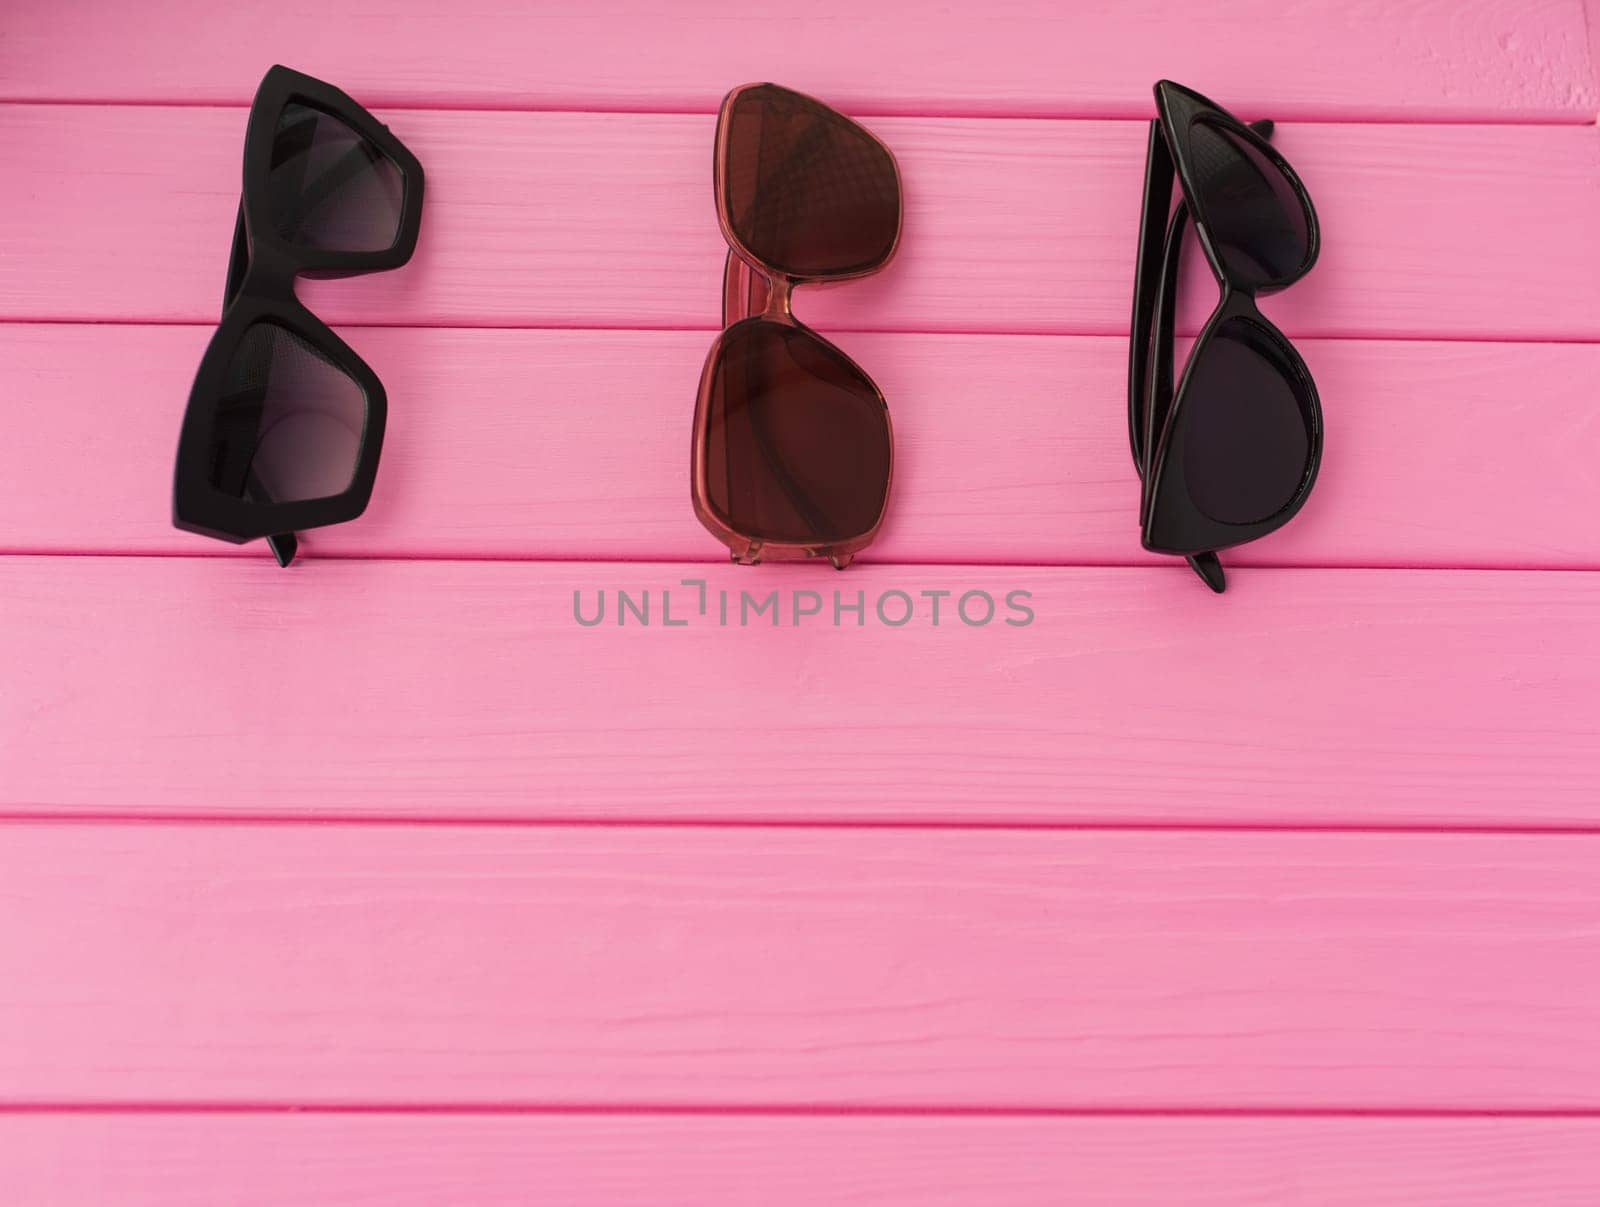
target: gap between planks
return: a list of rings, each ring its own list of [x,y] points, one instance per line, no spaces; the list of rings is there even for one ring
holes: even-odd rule
[[[1019,106],[1007,109],[972,107],[922,107],[867,103],[848,106],[851,117],[1058,122],[1099,121],[1148,121],[1154,116],[1149,107],[1140,105],[1112,105],[1071,109]],[[1595,125],[1600,116],[1577,111],[1537,117],[1482,113],[1408,115],[1404,113],[1352,109],[1299,115],[1287,120],[1303,125],[1448,126],[1542,127]],[[716,116],[717,107],[694,104],[655,103],[634,105],[454,102],[447,100],[403,99],[376,106],[386,111],[411,112],[550,114],[609,116]],[[77,107],[205,109],[223,111],[250,109],[249,103],[177,98],[59,97],[0,95],[0,105]]]
[[[101,825],[306,827],[567,829],[572,827],[690,831],[712,830],[961,832],[990,833],[1064,832],[1082,834],[1238,834],[1511,837],[1600,837],[1600,822],[1590,825],[1563,823],[1419,823],[1199,821],[1194,822],[1120,821],[1114,818],[1053,821],[1038,819],[997,820],[864,818],[855,819],[788,817],[741,818],[722,814],[603,817],[553,814],[525,817],[490,814],[375,814],[332,810],[306,814],[141,810],[87,810],[65,814],[45,808],[0,808],[0,830],[12,825],[93,826]]]
[[[428,330],[701,334],[712,337],[722,330],[721,326],[642,321],[611,323],[593,320],[563,324],[546,320],[519,322],[494,317],[466,318],[447,316],[431,322],[338,319],[334,324],[340,330],[430,331]],[[1339,343],[1447,343],[1483,346],[1600,346],[1600,339],[1579,335],[1527,335],[1514,332],[1489,334],[1456,331],[1415,329],[1381,333],[1350,331],[1320,332],[1300,339]],[[950,335],[999,339],[1078,338],[1127,338],[1125,327],[1074,327],[1042,325],[1006,330],[931,323],[920,327],[882,327],[860,324],[826,326],[827,337]],[[0,317],[0,326],[207,328],[217,327],[215,319],[144,317],[87,317],[68,315],[10,316]]]
[[[591,558],[565,556],[419,553],[404,557],[339,551],[297,556],[296,565],[333,562],[424,564],[580,566],[614,564],[637,568],[723,568],[729,559],[712,554],[704,559],[632,557],[608,552]],[[1600,572],[1600,567],[1537,562],[1515,563],[1502,559],[1493,562],[1425,563],[1375,560],[1332,560],[1289,564],[1239,559],[1228,564],[1242,571],[1403,571],[1426,573],[1582,574]],[[1142,570],[1171,572],[1178,563],[1159,554],[1151,554],[1151,561],[1077,558],[1063,562],[1008,558],[991,560],[922,558],[864,557],[854,564],[904,569],[979,570],[1006,569],[1029,570]],[[174,561],[248,560],[219,548],[217,552],[134,551],[111,548],[62,549],[0,546],[0,558],[139,559]],[[1250,557],[1248,547],[1239,547],[1235,556]],[[783,584],[775,580],[765,585],[780,588]]]
[[[1263,1108],[1245,1107],[992,1107],[980,1105],[877,1106],[848,1103],[822,1104],[684,1104],[457,1102],[402,1103],[320,1102],[303,1105],[277,1101],[248,1102],[202,1101],[0,1103],[0,1117],[33,1115],[158,1116],[205,1114],[240,1116],[403,1116],[602,1117],[958,1119],[1206,1119],[1446,1120],[1459,1119],[1550,1120],[1600,1120],[1600,1110],[1585,1108],[1400,1108],[1351,1106]]]

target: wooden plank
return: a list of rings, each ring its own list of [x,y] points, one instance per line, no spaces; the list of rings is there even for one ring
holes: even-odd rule
[[[1600,3],[1595,0],[1584,0],[1584,20],[1588,34],[1590,63],[1593,79],[1600,84]]]
[[[1577,119],[1598,106],[1582,0],[1432,0],[1398,6],[1375,0],[1222,0],[1201,7],[1164,0],[1093,6],[1018,0],[979,7],[817,0],[799,17],[760,19],[715,0],[681,0],[668,9],[624,0],[559,0],[528,8],[467,0],[443,10],[428,0],[392,0],[380,18],[362,8],[289,0],[211,6],[199,0],[166,0],[134,7],[104,3],[24,7],[7,21],[8,54],[0,67],[0,98],[246,103],[265,64],[278,60],[327,77],[375,103],[489,107],[530,106],[713,109],[725,88],[757,75],[775,78],[872,112],[1054,113],[1129,116],[1146,112],[1152,80],[1166,73],[1240,103],[1270,104],[1289,116]]]
[[[31,812],[817,820],[890,819],[1037,822],[1594,826],[1600,759],[1600,576],[1593,573],[1240,570],[1225,597],[1213,597],[1183,568],[1076,570],[1011,567],[742,567],[681,564],[308,561],[286,573],[261,559],[12,558],[0,562],[0,810]],[[989,625],[962,623],[956,604],[974,590],[995,601]],[[649,627],[618,607],[617,590],[651,601]],[[594,619],[599,590],[608,593],[604,624],[580,627],[573,608]],[[984,620],[983,596],[971,596],[964,616]]]
[[[410,325],[715,326],[724,253],[711,202],[709,115],[415,112],[386,115],[428,168],[430,193],[417,258],[397,274],[305,285],[303,295],[328,321]],[[1294,335],[1579,339],[1600,338],[1600,226],[1600,143],[1591,127],[1530,127],[1285,125],[1278,139],[1315,194],[1326,235],[1322,261],[1304,282],[1268,302],[1268,310]],[[880,118],[871,122],[902,159],[907,217],[901,254],[886,273],[844,288],[805,291],[798,309],[823,329],[1018,331],[1126,335],[1146,133],[1143,123]],[[244,111],[235,109],[18,105],[0,108],[0,153],[13,169],[0,179],[0,202],[10,217],[0,230],[0,318],[215,322],[236,210]],[[1198,257],[1191,265],[1184,327],[1194,331],[1216,302],[1216,288]]]
[[[494,1207],[540,1201],[604,1207],[747,1207],[754,1197],[767,1204],[850,1204],[854,1207],[1057,1207],[1062,1201],[1196,1207],[1412,1207],[1420,1203],[1483,1207],[1532,1202],[1547,1207],[1588,1207],[1600,1192],[1600,1123],[1581,1119],[1243,1118],[1019,1118],[859,1117],[210,1114],[40,1114],[0,1116],[0,1193],[7,1202],[65,1207],[113,1202],[122,1207],[214,1207],[222,1186],[231,1207],[301,1207],[305,1204],[429,1207],[447,1201]]]
[[[374,503],[361,521],[310,534],[305,547],[318,556],[672,559],[715,562],[726,555],[694,519],[688,501],[688,429],[707,333],[369,329],[344,332],[389,386],[392,413]],[[1600,568],[1600,474],[1590,450],[1600,346],[1308,340],[1303,347],[1324,396],[1329,448],[1315,496],[1292,526],[1229,557],[1240,564],[1555,567]],[[895,420],[898,464],[889,520],[869,557],[877,562],[1159,563],[1138,546],[1136,481],[1126,448],[1124,341],[1108,338],[852,334],[838,338],[885,389]],[[0,324],[0,391],[12,400],[12,436],[0,444],[0,545],[5,551],[224,554],[261,558],[262,545],[232,546],[174,531],[166,510],[178,420],[208,332],[200,327]]]
[[[0,845],[0,1098],[14,1104],[457,1105],[843,1108],[1593,1110],[1600,1105],[1600,1047],[1592,1039],[1600,960],[1600,891],[1593,836],[747,828],[10,824]]]

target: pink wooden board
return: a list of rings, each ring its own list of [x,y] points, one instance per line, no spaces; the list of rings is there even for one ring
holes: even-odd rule
[[[0,1036],[0,1100],[12,1104],[113,1104],[661,1106],[1132,1108],[1594,1109],[1600,1106],[1600,1045],[1593,1039],[1593,978],[1600,965],[1600,893],[1592,837],[1413,834],[1130,833],[888,829],[7,824],[0,847]]]
[[[729,87],[759,75],[780,79],[872,112],[1143,116],[1150,109],[1150,83],[1165,74],[1291,115],[1366,119],[1585,120],[1600,106],[1583,0],[1296,0],[1217,0],[1201,5],[1152,0],[1103,6],[1014,0],[999,4],[929,6],[906,0],[821,0],[791,11],[698,0],[656,6],[623,0],[547,0],[536,7],[470,0],[442,8],[429,0],[391,0],[381,9],[295,0],[217,6],[202,0],[170,0],[135,6],[94,0],[69,7],[20,6],[7,25],[8,54],[0,66],[0,98],[247,103],[260,72],[274,59],[334,79],[377,102],[492,108],[516,106],[710,111]]]
[[[302,295],[327,321],[419,325],[715,327],[726,248],[715,222],[710,160],[714,120],[708,115],[412,112],[384,115],[424,162],[430,183],[422,237],[413,263],[397,273],[303,286]],[[1572,339],[1600,337],[1600,140],[1591,126],[1283,125],[1276,139],[1316,195],[1326,248],[1312,275],[1265,307],[1292,334],[1325,336]],[[897,152],[906,183],[904,250],[883,275],[837,288],[803,290],[796,310],[824,329],[1127,333],[1146,134],[1145,123],[882,118],[871,123]],[[16,105],[0,107],[0,159],[31,164],[30,174],[0,176],[0,259],[0,317],[215,323],[238,202],[243,109]],[[1198,256],[1190,264],[1184,326],[1195,331],[1216,302],[1216,285]]]
[[[1592,1207],[1600,1127],[1593,1119],[1174,1117],[1093,1118],[634,1115],[112,1114],[0,1115],[0,1197],[11,1203],[115,1203],[119,1207],[215,1207],[221,1186],[231,1207],[368,1207],[433,1207],[442,1202],[519,1207],[532,1201],[612,1207],[748,1207],[752,1201],[924,1207],[1057,1207],[1064,1201],[1159,1207],[1415,1207],[1419,1205]]]
[[[1304,824],[1594,826],[1600,794],[1600,577],[1585,573],[1239,570],[1225,599],[1210,595],[1182,568],[861,567],[748,570],[723,564],[318,561],[291,569],[227,559],[15,558],[0,563],[0,682],[22,686],[0,696],[0,811],[630,819]],[[895,589],[921,607],[916,623],[893,629],[879,622],[876,603]],[[989,591],[997,606],[989,627],[962,625],[954,612],[967,590]],[[652,594],[651,627],[618,622],[616,589]],[[592,619],[599,588],[611,593],[604,625],[576,624],[574,592]],[[833,591],[864,595],[862,621],[834,610]],[[779,607],[741,625],[741,591]],[[792,625],[800,590],[815,591],[821,615]],[[1031,626],[1002,602],[1013,588],[1030,591]],[[950,591],[936,628],[923,591]],[[693,622],[664,628],[661,591],[672,587],[674,619]],[[687,575],[707,581],[707,614],[698,616],[699,589],[680,585]],[[730,592],[729,625],[720,625],[721,592]]]
[[[1595,358],[1600,332],[1600,14],[1580,0],[1138,0],[1116,5],[828,0],[776,13],[716,3],[266,0],[13,5],[0,29],[0,719],[0,1205],[357,1203],[1046,1204],[1582,1205],[1597,1202],[1600,673]],[[729,85],[768,77],[859,114],[897,150],[906,180],[907,241],[890,272],[798,303],[884,385],[896,420],[899,481],[874,566],[730,570],[686,508],[687,427],[695,376],[716,319],[721,252],[710,201],[711,113]],[[166,527],[170,455],[190,376],[219,308],[247,100],[272,60],[324,75],[377,109],[428,165],[429,203],[419,255],[404,272],[302,289],[383,375],[395,407],[377,495],[361,522],[310,536],[295,570]],[[1144,128],[1158,75],[1191,82],[1248,117],[1268,116],[1317,198],[1327,246],[1315,273],[1267,308],[1302,345],[1325,395],[1329,455],[1313,502],[1288,530],[1239,555],[1224,600],[1136,546],[1121,382]],[[660,628],[659,590],[687,576],[736,591],[1032,590],[1030,628]],[[651,589],[655,626],[576,626],[572,590]],[[1192,260],[1181,323],[1194,331],[1216,291]]]
[[[386,383],[391,407],[382,472],[370,510],[360,521],[308,535],[309,556],[725,560],[725,553],[691,515],[687,431],[709,333],[357,329],[343,333]],[[1315,496],[1294,525],[1229,557],[1230,563],[1275,565],[1600,567],[1600,466],[1592,436],[1600,354],[1596,346],[1333,340],[1301,344],[1324,399],[1329,444]],[[1126,342],[1115,338],[845,334],[838,342],[869,370],[889,398],[896,436],[896,485],[884,531],[865,557],[874,562],[1164,565],[1137,543],[1137,479],[1126,447]],[[0,548],[13,552],[91,552],[266,556],[260,543],[235,547],[173,530],[167,498],[181,410],[210,331],[202,327],[16,324],[0,327],[0,358],[17,384],[12,412],[25,418],[0,445]],[[95,467],[64,483],[60,466]]]

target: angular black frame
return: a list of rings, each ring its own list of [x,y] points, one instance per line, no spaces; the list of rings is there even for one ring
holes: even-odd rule
[[[351,348],[298,300],[293,289],[296,277],[339,278],[395,269],[405,264],[414,252],[420,228],[424,181],[420,162],[390,131],[340,89],[277,64],[267,71],[252,102],[244,144],[243,185],[220,323],[201,361],[182,425],[174,474],[173,523],[179,529],[235,543],[266,536],[280,565],[287,566],[297,550],[295,531],[349,521],[361,515],[369,501],[376,476],[387,415],[386,393],[377,376]],[[209,460],[215,418],[230,364],[241,339],[255,322],[273,322],[299,336],[356,382],[365,398],[365,420],[352,481],[342,493],[317,499],[284,502],[248,501],[211,485]],[[280,113],[293,100],[337,118],[389,159],[398,171],[402,186],[398,232],[393,245],[380,251],[335,251],[294,245],[275,228],[270,210],[269,182],[273,149]]]
[[[1314,485],[1323,452],[1323,425],[1320,401],[1308,369],[1291,343],[1258,309],[1255,297],[1284,289],[1303,278],[1317,261],[1321,237],[1311,197],[1290,165],[1268,142],[1274,126],[1269,121],[1246,124],[1194,91],[1164,79],[1154,86],[1158,118],[1150,123],[1130,341],[1129,396],[1129,444],[1141,479],[1140,536],[1145,549],[1184,556],[1203,581],[1219,594],[1226,588],[1225,575],[1215,551],[1257,539],[1283,526],[1300,510]],[[1174,437],[1184,419],[1183,400],[1194,369],[1221,324],[1239,318],[1253,325],[1256,336],[1270,342],[1297,376],[1293,384],[1306,409],[1309,441],[1306,471],[1293,498],[1280,511],[1260,521],[1243,524],[1223,523],[1203,513],[1189,496],[1184,477],[1185,442]],[[1189,199],[1199,195],[1190,152],[1190,131],[1201,120],[1252,146],[1279,170],[1304,209],[1307,222],[1307,256],[1294,272],[1269,287],[1253,288],[1230,276],[1200,210]],[[1203,253],[1221,289],[1220,301],[1196,339],[1175,389],[1173,381],[1177,282],[1185,222],[1192,217]],[[1172,206],[1174,171],[1183,196]]]

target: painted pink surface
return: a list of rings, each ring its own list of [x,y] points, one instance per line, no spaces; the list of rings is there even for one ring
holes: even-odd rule
[[[391,409],[382,470],[370,510],[357,522],[309,534],[304,545],[317,556],[726,560],[690,512],[685,432],[710,334],[679,332],[352,328],[343,334],[387,384]],[[1330,440],[1315,495],[1293,525],[1227,559],[1245,565],[1600,568],[1600,459],[1594,455],[1595,382],[1600,380],[1600,348],[1590,344],[1311,340],[1300,344],[1323,396]],[[886,391],[896,429],[896,478],[887,523],[865,560],[903,563],[1166,564],[1140,549],[1136,527],[1137,481],[1128,453],[1125,411],[1126,340],[1108,338],[843,333],[836,338]],[[13,377],[12,414],[25,417],[0,446],[0,547],[9,552],[175,553],[262,559],[262,548],[199,540],[171,528],[166,499],[181,408],[211,330],[196,326],[14,324],[0,327],[0,359]],[[61,494],[56,477],[62,464],[93,464],[97,471]],[[118,422],[108,425],[101,399],[118,398]]]
[[[114,1202],[120,1207],[214,1207],[220,1185],[232,1207],[302,1207],[307,1203],[433,1207],[442,1202],[509,1207],[540,1201],[611,1207],[747,1207],[754,1200],[898,1207],[909,1202],[928,1207],[1057,1207],[1065,1200],[1103,1204],[1184,1204],[1199,1207],[1414,1207],[1421,1203],[1476,1207],[1591,1207],[1600,1127],[1593,1119],[1094,1118],[559,1115],[100,1114],[0,1116],[0,1196],[13,1203]]]
[[[407,112],[383,115],[429,170],[428,206],[415,260],[399,273],[303,286],[302,295],[329,322],[714,328],[725,253],[710,202],[711,115]],[[1593,339],[1600,335],[1600,143],[1592,127],[1420,125],[1285,124],[1275,138],[1315,193],[1326,244],[1314,273],[1265,307],[1292,334],[1321,336]],[[887,272],[840,288],[802,290],[796,310],[821,328],[1127,334],[1147,126],[1143,123],[880,117],[870,124],[896,151],[906,184],[903,248]],[[7,317],[215,322],[238,201],[242,109],[0,105],[0,159],[31,164],[30,174],[0,176],[0,200],[10,219],[0,227],[0,314]],[[1183,324],[1195,331],[1217,301],[1216,283],[1195,257]]]
[[[1596,826],[1600,795],[1600,576],[1587,573],[1239,570],[1224,600],[1201,591],[1182,565],[1131,569],[907,567],[795,568],[753,576],[744,567],[671,564],[315,561],[283,573],[269,559],[9,558],[0,568],[0,682],[27,685],[0,697],[0,755],[14,770],[0,785],[0,812],[75,812],[637,819],[1285,824]],[[922,620],[899,629],[879,624],[874,604],[892,589],[919,601]],[[996,620],[981,629],[958,622],[958,599],[972,589],[996,599]],[[617,623],[616,589],[651,594],[652,627]],[[833,591],[865,594],[864,623],[833,626]],[[740,591],[781,591],[775,610],[742,627]],[[1014,588],[1031,591],[1032,626],[1010,627],[1003,597]],[[604,625],[585,629],[573,620],[574,592],[591,619],[600,587],[610,596]],[[814,590],[824,614],[793,628],[795,590]],[[950,591],[937,628],[923,591]],[[695,623],[664,628],[661,592],[671,587],[674,619]],[[696,616],[699,593],[684,576],[707,581],[707,615]],[[720,626],[721,593],[729,591],[729,627]]]
[[[628,0],[548,0],[524,10],[491,0],[389,0],[382,9],[299,0],[217,6],[204,0],[169,0],[133,8],[107,0],[90,0],[61,12],[23,6],[7,24],[8,55],[0,67],[0,98],[247,103],[260,72],[274,60],[340,79],[378,102],[450,106],[712,111],[728,85],[762,73],[873,112],[1134,116],[1148,112],[1150,82],[1164,74],[1277,107],[1286,115],[1429,119],[1587,121],[1599,106],[1583,0],[1215,0],[1203,5],[1144,0],[1099,6],[1035,0],[933,7],[908,0],[819,0],[796,10],[761,10],[714,0],[676,0],[670,7]]]
[[[559,1202],[577,1204],[1591,1204],[1599,1199],[1600,609],[1594,341],[1600,338],[1600,19],[1579,0],[1134,0],[1126,4],[819,2],[773,18],[709,0],[341,3],[84,2],[8,11],[0,38],[0,398],[0,1204]],[[895,408],[900,480],[875,567],[720,568],[684,503],[688,401],[715,315],[722,250],[709,204],[710,114],[728,85],[777,78],[863,115],[898,151],[908,187],[905,252],[881,278],[801,298],[799,309],[870,368]],[[377,108],[428,165],[429,207],[417,260],[400,274],[304,287],[388,382],[395,409],[375,504],[361,522],[312,536],[292,573],[165,527],[171,449],[193,365],[217,316],[246,101],[274,59],[326,76]],[[1291,528],[1241,555],[1224,600],[1135,548],[1121,378],[1144,123],[1159,74],[1197,85],[1247,116],[1270,116],[1320,204],[1327,249],[1314,275],[1268,308],[1302,342],[1326,400],[1329,452],[1316,497]],[[581,628],[569,619],[573,589],[662,588],[692,576],[735,590],[1032,589],[1031,628],[673,629]],[[1194,262],[1183,321],[1192,331],[1215,292]]]
[[[1592,837],[1417,834],[1114,833],[891,829],[197,825],[11,825],[0,848],[0,963],[29,972],[0,986],[0,1102],[38,1104],[183,1103],[580,1106],[1130,1108],[1593,1109],[1600,1105],[1600,1051],[1586,989],[1600,958],[1600,887]]]

